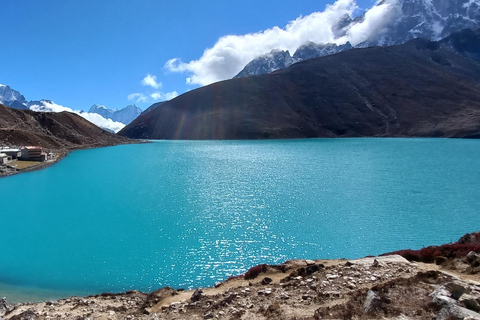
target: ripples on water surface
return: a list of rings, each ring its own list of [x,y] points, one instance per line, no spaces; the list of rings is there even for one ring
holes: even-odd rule
[[[0,179],[2,257],[0,261],[0,282],[16,286],[33,286],[82,294],[137,289],[148,291],[162,286],[187,287],[212,285],[216,281],[238,274],[259,263],[280,263],[291,258],[353,258],[405,248],[413,248],[453,241],[465,233],[480,228],[480,140],[410,139],[316,139],[285,141],[162,141],[141,145],[130,145],[73,152],[58,164],[45,170]]]

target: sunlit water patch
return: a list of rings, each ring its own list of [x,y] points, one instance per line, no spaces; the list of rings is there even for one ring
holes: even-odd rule
[[[0,195],[2,252],[0,262],[0,295],[10,287],[28,288],[85,294],[135,289],[150,291],[163,286],[184,287],[206,286],[240,273],[259,263],[278,263],[295,258],[354,258],[405,248],[414,248],[453,241],[463,234],[480,228],[480,140],[412,139],[316,139],[284,141],[161,141],[149,144],[121,146],[72,152],[66,159],[48,169],[0,179]]]

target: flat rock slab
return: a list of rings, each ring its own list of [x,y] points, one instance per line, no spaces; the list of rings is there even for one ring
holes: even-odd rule
[[[387,263],[408,264],[412,264],[407,260],[399,255],[387,255],[389,256],[369,257],[353,260],[351,260],[347,261],[351,264],[362,265],[373,265],[375,260],[379,263]]]

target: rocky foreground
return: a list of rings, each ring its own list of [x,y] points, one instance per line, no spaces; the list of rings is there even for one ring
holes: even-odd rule
[[[243,275],[231,278],[210,288],[185,291],[167,287],[148,294],[137,291],[116,294],[106,293],[96,296],[76,297],[40,303],[8,305],[6,298],[0,301],[0,320],[63,319],[94,320],[141,319],[287,319],[444,319],[480,319],[480,258],[474,250],[461,257],[452,253],[448,256],[439,256],[443,246],[435,247],[433,263],[411,262],[397,254],[353,260],[302,260],[288,261],[280,265],[261,265],[253,268]],[[455,245],[478,249],[478,244],[471,243],[480,239],[479,234],[468,237],[469,243]],[[409,250],[410,257],[419,257]]]

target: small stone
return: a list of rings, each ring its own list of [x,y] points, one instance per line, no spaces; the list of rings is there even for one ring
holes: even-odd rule
[[[374,276],[371,276],[370,280],[372,281],[376,281],[378,279]]]
[[[305,261],[307,265],[307,266],[314,265],[315,265],[315,261],[311,260],[305,260]]]
[[[330,274],[326,274],[326,278],[329,280],[331,280],[339,278],[339,275]]]
[[[190,302],[195,302],[201,300],[202,296],[203,298],[203,293],[202,289],[198,288],[197,288],[192,295],[190,299],[192,301]]]
[[[289,293],[283,292],[280,294],[280,298],[282,299],[286,299],[285,300],[290,298],[291,297],[287,294]]]
[[[271,283],[272,283],[273,280],[271,278],[267,277],[266,277],[262,280],[261,284],[263,285],[267,285]]]
[[[213,313],[209,312],[204,315],[204,319],[210,319],[214,318],[214,317]]]

